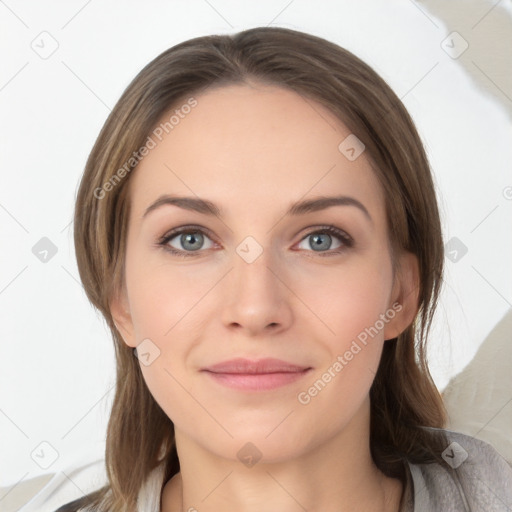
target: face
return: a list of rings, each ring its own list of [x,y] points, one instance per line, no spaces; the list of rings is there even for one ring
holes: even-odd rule
[[[126,344],[138,348],[141,370],[152,395],[175,425],[177,438],[188,439],[212,453],[234,459],[248,441],[257,447],[266,462],[284,460],[307,453],[327,440],[348,432],[367,431],[369,395],[385,339],[394,338],[412,319],[412,273],[404,256],[401,274],[393,275],[383,193],[364,153],[350,161],[337,147],[351,132],[323,106],[279,87],[235,85],[211,90],[196,97],[197,105],[159,141],[130,176],[129,190],[131,205],[126,252],[125,289],[112,301],[112,313]],[[337,200],[304,204],[322,198],[342,198]],[[178,202],[169,198],[191,198]]]

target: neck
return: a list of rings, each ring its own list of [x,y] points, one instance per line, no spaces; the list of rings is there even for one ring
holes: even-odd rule
[[[262,510],[286,512],[317,512],[343,512],[357,510],[372,512],[398,511],[402,488],[401,482],[387,477],[376,467],[372,460],[369,445],[369,421],[364,421],[365,429],[360,422],[355,421],[325,443],[287,460],[263,463],[263,459],[251,467],[244,466],[239,460],[223,457],[206,450],[180,431],[175,431],[181,470],[165,486],[162,496],[162,512],[192,511],[215,512],[222,510],[236,510],[242,512],[258,512]]]

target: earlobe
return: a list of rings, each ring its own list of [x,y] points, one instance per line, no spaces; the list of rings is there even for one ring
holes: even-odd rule
[[[124,342],[131,347],[135,347],[136,345],[132,320],[130,310],[125,291],[123,290],[118,290],[113,295],[109,304],[112,317],[115,325]]]
[[[395,280],[389,308],[395,310],[395,314],[392,319],[386,326],[384,330],[384,336],[385,340],[396,338],[406,329],[411,325],[418,311],[419,287],[419,266],[417,256],[409,252],[405,252],[401,255],[397,272],[395,276]]]

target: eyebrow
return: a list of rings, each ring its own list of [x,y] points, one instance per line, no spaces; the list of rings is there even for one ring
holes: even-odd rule
[[[318,211],[334,206],[352,206],[358,208],[371,221],[373,221],[367,209],[361,202],[354,198],[347,196],[323,196],[318,198],[300,201],[291,205],[285,215],[289,215],[296,216]],[[221,212],[220,208],[210,201],[195,197],[176,196],[168,195],[162,195],[146,209],[142,217],[143,219],[151,212],[165,205],[173,205],[190,211],[194,211],[202,214],[221,217]]]

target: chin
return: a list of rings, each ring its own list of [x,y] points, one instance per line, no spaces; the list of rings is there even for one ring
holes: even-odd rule
[[[305,425],[302,429],[298,423],[290,424],[293,413],[284,421],[286,414],[282,415],[279,422],[271,421],[262,421],[254,425],[232,428],[230,432],[233,438],[221,437],[214,446],[210,437],[207,442],[208,449],[220,456],[229,458],[233,460],[237,460],[251,468],[250,461],[269,464],[285,462],[305,454],[322,442]]]

